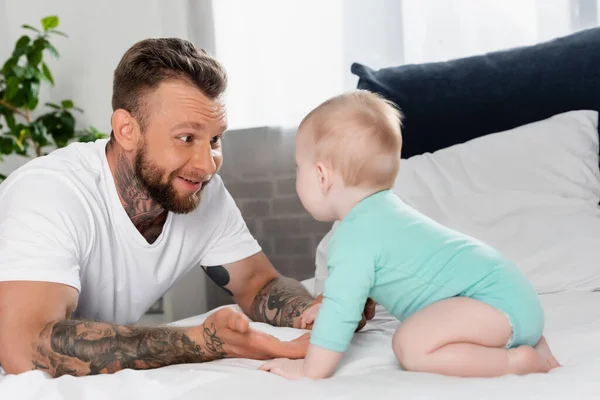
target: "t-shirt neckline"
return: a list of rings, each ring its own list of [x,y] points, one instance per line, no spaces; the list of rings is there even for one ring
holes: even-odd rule
[[[105,185],[107,190],[110,203],[110,211],[116,213],[117,225],[121,228],[125,230],[129,237],[133,238],[139,245],[148,248],[154,248],[160,246],[167,234],[171,225],[173,214],[172,212],[167,212],[167,217],[160,235],[153,243],[149,243],[143,235],[137,229],[127,214],[120,200],[112,172],[109,165],[106,154],[106,147],[109,141],[108,139],[98,139],[99,144],[98,149],[105,178]]]

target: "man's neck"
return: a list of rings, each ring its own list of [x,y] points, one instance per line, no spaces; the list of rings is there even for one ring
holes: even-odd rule
[[[107,147],[106,154],[109,166],[113,175],[118,195],[123,206],[127,214],[137,229],[146,239],[149,243],[153,243],[158,237],[162,231],[163,226],[166,220],[167,213],[161,206],[151,199],[149,195],[135,174],[133,161],[125,153],[118,143],[111,141]]]

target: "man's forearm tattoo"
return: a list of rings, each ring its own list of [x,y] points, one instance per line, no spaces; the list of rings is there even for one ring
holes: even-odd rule
[[[255,298],[251,308],[251,313],[250,317],[254,320],[260,322],[265,322],[275,326],[292,327],[294,322],[314,299],[304,287],[301,283],[292,279],[283,277],[278,277],[271,281],[261,289]]]
[[[228,294],[233,297],[233,293],[225,287],[230,281],[230,277],[229,273],[226,268],[220,265],[215,266],[201,266],[201,267],[210,279],[216,283],[220,287]]]
[[[77,320],[64,320],[48,324],[39,335],[39,342],[34,345],[33,369],[43,370],[56,377],[67,374],[72,375],[90,375],[104,373],[112,373],[126,368],[139,369],[150,369],[173,364],[206,362],[224,357],[223,342],[218,336],[214,326],[203,326],[204,347],[196,343],[181,328],[120,326],[103,323]]]

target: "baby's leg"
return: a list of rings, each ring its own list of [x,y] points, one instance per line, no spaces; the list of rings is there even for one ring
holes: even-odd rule
[[[546,372],[557,364],[547,359],[548,354],[542,354],[532,347],[524,346],[508,350],[504,348],[513,333],[506,317],[496,309],[482,302],[467,297],[457,297],[437,302],[415,313],[400,325],[393,338],[393,350],[404,369],[414,371],[436,373],[455,376],[474,377],[492,377],[511,373],[524,374],[535,372]]]

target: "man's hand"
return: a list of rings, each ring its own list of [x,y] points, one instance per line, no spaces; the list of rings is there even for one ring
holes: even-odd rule
[[[300,318],[297,319],[294,325],[295,328],[306,329],[312,329],[314,322],[315,321],[321,304],[323,300],[323,295],[321,294],[311,303],[303,313]],[[372,299],[368,298],[366,302],[362,318],[356,329],[357,333],[365,326],[367,321],[373,319],[375,315],[376,303]]]
[[[248,317],[229,308],[224,308],[210,315],[202,325],[195,329],[194,340],[199,343],[203,343],[205,348],[212,349],[214,353],[219,353],[228,358],[247,358],[259,360],[264,360],[277,358],[300,359],[305,357],[309,342],[309,333],[289,342],[283,342],[272,336],[250,328]],[[199,333],[203,337],[200,339],[195,338]]]

